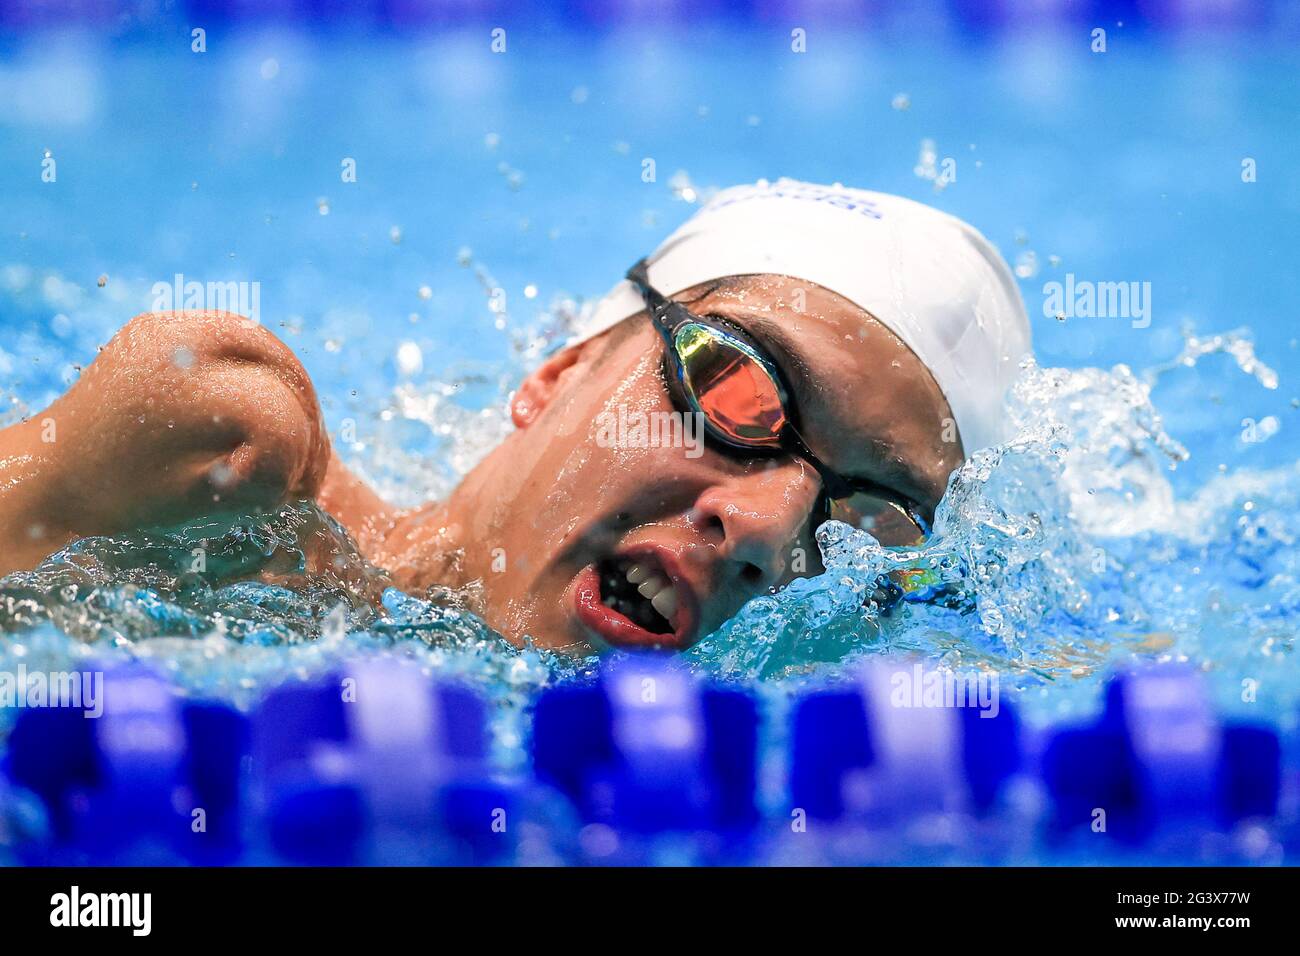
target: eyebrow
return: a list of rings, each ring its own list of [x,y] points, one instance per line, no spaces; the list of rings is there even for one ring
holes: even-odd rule
[[[768,354],[795,393],[796,406],[802,408],[806,404],[801,399],[811,394],[814,375],[807,355],[779,323],[765,316],[752,313],[742,308],[733,308],[719,314],[740,324]],[[887,457],[876,442],[867,442],[866,449],[871,461],[872,475],[853,475],[835,470],[849,479],[877,484],[891,493],[911,500],[926,510],[930,509],[930,493],[920,475],[905,463]],[[823,461],[828,461],[827,457],[818,454]]]

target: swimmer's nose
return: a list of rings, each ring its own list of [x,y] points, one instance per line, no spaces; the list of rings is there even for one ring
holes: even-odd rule
[[[778,585],[788,577],[798,548],[815,548],[815,544],[805,539],[811,513],[821,488],[816,474],[798,462],[785,465],[776,465],[712,486],[697,499],[694,510],[694,526],[718,549],[728,565],[728,572],[741,582],[757,591]]]

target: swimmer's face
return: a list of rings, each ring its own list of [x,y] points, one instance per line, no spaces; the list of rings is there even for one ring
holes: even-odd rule
[[[471,541],[497,564],[483,568],[488,622],[514,640],[529,635],[541,646],[581,653],[616,646],[688,647],[734,615],[748,600],[823,570],[811,527],[821,483],[809,464],[791,457],[740,459],[711,445],[689,420],[685,429],[635,431],[635,422],[672,422],[663,414],[677,412],[665,382],[663,342],[643,312],[611,331],[553,357],[519,388],[511,409],[519,430],[484,463],[474,480]],[[947,403],[929,372],[894,334],[851,302],[812,284],[778,276],[747,276],[701,286],[676,296],[696,314],[721,316],[744,327],[786,374],[802,435],[816,456],[841,475],[870,480],[918,504],[929,519],[962,455]],[[654,437],[677,435],[669,448]]]

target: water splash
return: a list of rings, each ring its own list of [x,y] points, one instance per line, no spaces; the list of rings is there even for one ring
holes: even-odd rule
[[[1077,694],[1057,685],[1047,699],[1054,714],[1093,704],[1103,666],[1131,655],[1188,660],[1211,672],[1222,706],[1234,709],[1263,700],[1241,692],[1245,682],[1270,688],[1262,709],[1276,717],[1287,714],[1300,698],[1293,621],[1300,602],[1298,466],[1218,476],[1186,500],[1176,500],[1168,475],[1189,453],[1166,432],[1149,395],[1162,370],[1136,377],[1129,368],[1065,370],[1026,365],[1006,407],[1014,438],[976,454],[952,475],[929,542],[915,550],[885,549],[867,533],[836,522],[818,531],[827,572],[752,603],[692,652],[699,666],[740,680],[835,672],[862,655],[906,651],[943,665],[995,668],[1021,687],[1074,684]],[[1189,340],[1184,356],[1165,368],[1186,368],[1197,356],[1226,351],[1267,388],[1273,381],[1241,336],[1227,335]],[[891,609],[874,598],[898,574],[923,575],[925,601],[906,601]]]
[[[303,501],[268,515],[226,517],[128,536],[85,538],[49,557],[33,570],[0,578],[0,670],[65,671],[87,666],[102,668],[130,660],[150,661],[187,693],[249,709],[275,684],[332,673],[345,674],[358,660],[393,657],[416,662],[424,673],[474,686],[491,704],[491,727],[496,759],[507,768],[522,760],[524,709],[537,690],[556,680],[581,678],[591,666],[528,647],[516,649],[446,592],[425,600],[387,587],[386,574],[367,565],[344,530],[312,504]],[[8,715],[0,710],[0,737]]]
[[[1194,367],[1200,359],[1208,355],[1225,354],[1231,356],[1241,371],[1255,378],[1263,387],[1272,390],[1278,387],[1279,381],[1277,373],[1256,356],[1253,340],[1249,329],[1239,328],[1230,331],[1201,337],[1188,328],[1183,331],[1184,344],[1180,353],[1168,362],[1153,367],[1147,371],[1148,381],[1153,382],[1174,369]]]

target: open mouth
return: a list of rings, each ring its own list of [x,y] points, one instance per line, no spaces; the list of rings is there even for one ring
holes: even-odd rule
[[[687,586],[675,579],[653,554],[636,554],[606,558],[587,568],[579,577],[576,598],[577,609],[580,619],[610,645],[620,647],[662,647],[680,649],[690,646],[693,623]]]
[[[597,569],[600,576],[600,597],[603,604],[621,614],[640,627],[653,634],[672,634],[674,628],[670,621],[678,606],[677,590],[662,572],[656,570],[648,563],[638,563],[625,559],[608,559],[598,564]]]

